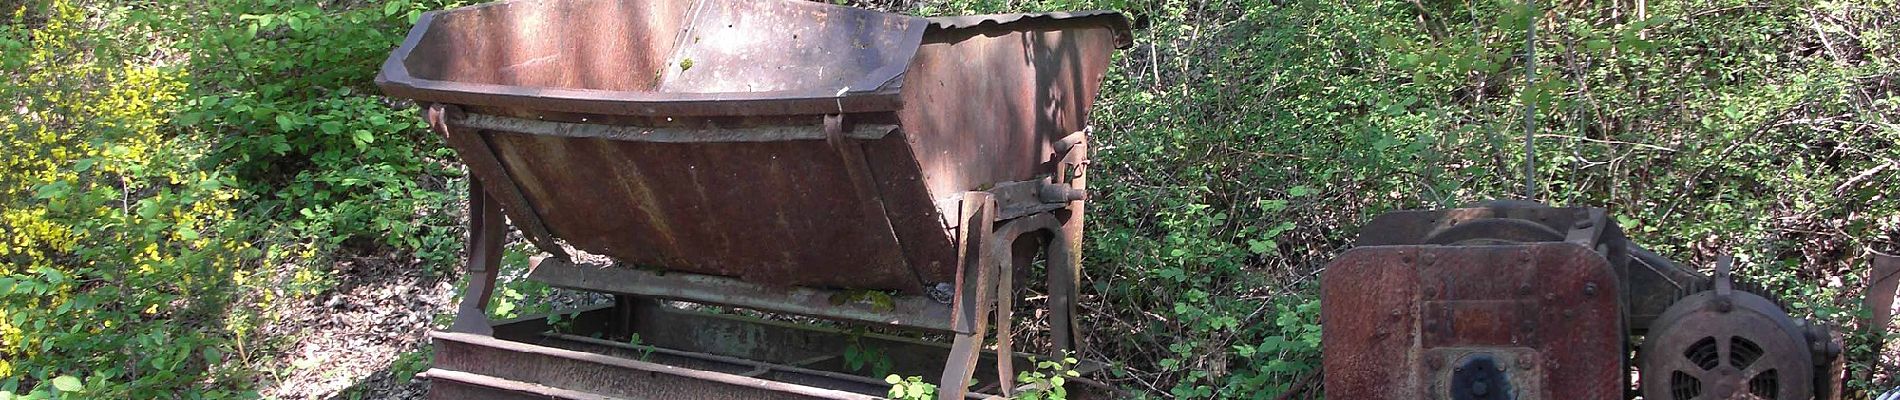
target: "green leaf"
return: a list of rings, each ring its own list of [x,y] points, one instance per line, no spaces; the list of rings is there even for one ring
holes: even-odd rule
[[[62,392],[81,392],[83,389],[83,384],[78,378],[68,375],[62,375],[50,380],[56,389]]]
[[[1265,254],[1271,251],[1273,251],[1277,244],[1272,240],[1248,240],[1249,250],[1256,254]]]

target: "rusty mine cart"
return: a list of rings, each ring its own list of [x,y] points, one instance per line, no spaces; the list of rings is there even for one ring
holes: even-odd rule
[[[1048,333],[1057,352],[1073,350],[1088,149],[1087,118],[1113,51],[1130,43],[1129,21],[1113,11],[923,18],[803,1],[779,0],[509,0],[425,14],[383,66],[377,82],[388,95],[418,101],[431,128],[451,145],[470,172],[468,286],[450,331],[433,334],[432,399],[863,399],[880,397],[892,386],[881,378],[853,373],[842,356],[855,349],[878,349],[896,375],[937,377],[941,399],[981,398],[1015,391],[1014,371],[1027,357],[1012,350],[1011,310],[1034,257],[1046,253]],[[509,224],[548,256],[534,259],[526,278],[561,287],[615,294],[613,306],[588,309],[558,325],[540,317],[491,323],[484,317]],[[835,321],[820,325],[704,311],[696,303]],[[836,323],[917,329],[949,343],[852,332]],[[1070,391],[1089,388],[1087,380],[1071,380]]]

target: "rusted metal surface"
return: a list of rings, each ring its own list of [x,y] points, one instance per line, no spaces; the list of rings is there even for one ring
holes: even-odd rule
[[[732,0],[511,0],[424,14],[403,44],[384,65],[377,82],[392,95],[432,102],[474,105],[515,106],[596,114],[676,116],[848,113],[890,111],[901,105],[893,83],[901,76],[927,23],[919,18],[809,2]]]
[[[478,131],[453,126],[447,121],[459,118],[463,113],[459,107],[442,104],[429,104],[424,111],[424,116],[433,131],[460,154],[464,163],[470,166],[472,187],[469,199],[471,207],[471,214],[486,213],[491,209],[499,209],[513,216],[514,223],[529,241],[544,251],[559,257],[569,257],[567,253],[555,243],[538,213],[533,212],[526,198],[492,153],[488,151],[490,145]],[[502,221],[498,218],[489,219],[499,228]],[[475,221],[471,218],[471,229]]]
[[[672,143],[695,143],[766,142],[790,140],[823,140],[827,138],[826,132],[805,127],[773,125],[723,127],[703,125],[657,126],[635,126],[574,123],[479,114],[466,114],[452,123],[466,128],[577,138],[597,138],[615,140]],[[891,124],[858,124],[845,134],[848,139],[865,140],[881,139],[898,127]]]
[[[1509,368],[1503,374],[1509,382],[1494,382],[1485,388],[1514,387],[1510,399],[1620,399],[1623,393],[1623,350],[1618,278],[1608,263],[1594,251],[1572,243],[1548,242],[1508,245],[1427,246],[1411,245],[1357,247],[1330,264],[1322,278],[1322,304],[1325,388],[1328,397],[1361,399],[1482,398],[1479,385],[1457,385],[1461,365],[1481,356]]]
[[[1013,274],[1038,252],[1048,252],[1053,332],[1059,349],[1074,349],[1087,150],[1087,118],[1114,49],[1130,44],[1128,20],[1113,12],[1022,14],[926,19],[804,1],[700,0],[509,0],[425,14],[384,66],[376,81],[387,93],[427,104],[429,124],[446,138],[479,182],[471,204],[483,213],[499,210],[553,258],[538,260],[530,277],[563,286],[642,296],[948,331],[955,336],[942,369],[944,398],[964,398],[964,383],[980,370],[986,335],[996,326],[995,385],[1006,394],[1013,386],[1009,309],[1016,294]],[[473,301],[464,305],[462,326],[478,322],[494,268],[471,264]],[[534,363],[603,363],[638,371],[641,367],[541,351]],[[557,382],[464,370],[499,379],[569,389],[595,381]],[[630,307],[607,330],[638,330]],[[609,256],[613,266],[568,261],[588,254]],[[478,224],[500,228],[500,216],[484,213]],[[861,301],[871,292],[889,294],[888,304]],[[481,345],[503,353],[541,350]],[[694,379],[730,376],[685,374]]]
[[[614,1],[512,0],[425,15],[384,67],[379,82],[391,95],[459,106],[468,113],[432,121],[442,129],[465,133],[456,147],[476,176],[488,177],[506,212],[536,239],[538,229],[579,249],[643,267],[734,277],[765,284],[919,292],[955,277],[954,227],[945,218],[962,192],[1051,176],[1065,137],[1081,130],[1114,48],[1127,43],[1127,21],[1116,13],[1010,15],[944,20],[936,25],[919,18],[800,1],[676,0]],[[1084,197],[1078,192],[1057,192],[1054,197]],[[841,129],[828,134],[826,120]]]
[[[1529,399],[1622,398],[1627,388],[1632,337],[1641,335],[1641,397],[1661,400],[1746,398],[1801,399],[1838,397],[1841,380],[1839,333],[1822,324],[1798,322],[1773,300],[1758,294],[1769,291],[1730,279],[1727,258],[1712,279],[1628,241],[1605,209],[1593,208],[1554,208],[1523,201],[1497,201],[1459,209],[1390,212],[1377,218],[1362,231],[1360,246],[1328,267],[1323,285],[1326,392],[1351,398],[1506,398]],[[1447,259],[1433,252],[1460,254],[1456,268],[1433,268]],[[1512,250],[1527,252],[1516,258],[1472,256]],[[1566,256],[1532,254],[1552,246],[1568,248]],[[1564,289],[1581,286],[1584,299],[1566,299]],[[1576,270],[1559,272],[1542,269],[1553,262]],[[1435,370],[1456,365],[1450,375],[1416,373]],[[1586,357],[1588,366],[1574,365],[1564,357]],[[1589,277],[1563,274],[1606,274]]]
[[[1066,20],[1024,19],[1012,23],[978,24],[971,28],[936,27],[925,37],[904,81],[905,108],[897,111],[923,179],[915,183],[937,199],[950,198],[966,190],[982,190],[997,183],[1032,180],[1054,175],[1056,162],[1065,154],[1056,151],[1063,139],[1083,130],[1112,53],[1126,35],[1125,21],[1117,15],[1076,19],[1083,27],[1064,26]],[[923,271],[926,280],[948,277],[950,270]],[[948,215],[953,210],[945,205],[939,212]]]
[[[520,393],[523,384],[556,389],[566,393],[580,393],[644,398],[699,399],[837,399],[870,400],[879,397],[715,372],[690,369],[592,353],[567,350],[508,341],[482,335],[438,332],[433,335],[436,350],[434,368],[427,373],[432,377],[457,375],[485,377],[509,386],[501,388],[507,392]],[[445,393],[437,392],[432,397],[445,398]]]
[[[533,258],[528,277],[553,286],[666,299],[695,301],[710,304],[766,310],[864,323],[900,325],[948,331],[951,307],[920,295],[894,295],[757,284],[726,277],[685,273],[667,273],[594,264],[573,263],[551,258]]]
[[[1709,278],[1656,254],[1626,239],[1621,229],[1603,209],[1578,207],[1556,208],[1528,202],[1495,202],[1474,207],[1457,209],[1401,211],[1384,214],[1367,224],[1359,239],[1359,246],[1478,243],[1523,243],[1569,241],[1585,245],[1607,259],[1621,278],[1632,334],[1642,334],[1672,304],[1683,297],[1707,288]]]
[[[1657,319],[1643,347],[1641,370],[1644,398],[1666,400],[1752,398],[1779,400],[1809,399],[1815,394],[1813,377],[1817,369],[1804,328],[1796,324],[1782,309],[1766,298],[1734,289],[1729,275],[1732,260],[1725,255],[1718,263],[1712,289],[1684,298]]]
[[[851,346],[889,358],[892,373],[904,376],[933,376],[940,373],[950,347],[941,343],[870,333],[847,333],[838,329],[681,309],[650,300],[638,300],[623,307],[634,315],[632,330],[612,331],[618,306],[556,311],[552,314],[566,315],[560,328],[549,325],[541,315],[497,323],[494,338],[528,348],[569,350],[690,370],[740,376],[875,396],[884,394],[889,387],[880,377],[849,368],[841,357]],[[619,376],[630,385],[660,385],[668,381],[621,373],[615,365],[582,363],[566,373],[579,376]],[[998,392],[993,354],[982,354],[974,385],[986,391],[967,393],[964,398],[986,398]],[[1113,389],[1085,379],[1067,386],[1073,399],[1114,399]],[[523,355],[513,359],[495,359],[496,365],[476,368],[459,365],[440,365],[431,374],[449,370],[528,368],[533,355]],[[576,391],[577,387],[532,379],[531,373],[505,371],[481,377]],[[1075,370],[1091,375],[1107,367],[1103,364],[1085,360]],[[589,388],[586,393],[636,398],[633,393]],[[1012,356],[1014,364],[1028,365],[1030,355],[1017,353]],[[639,344],[629,344],[627,338],[638,334]],[[494,351],[515,351],[510,347]]]
[[[458,307],[456,318],[450,329],[457,332],[484,334],[492,334],[485,312],[494,288],[499,269],[505,231],[500,211],[492,198],[485,194],[481,178],[470,178],[469,183],[469,234],[466,249],[469,255],[466,289]]]

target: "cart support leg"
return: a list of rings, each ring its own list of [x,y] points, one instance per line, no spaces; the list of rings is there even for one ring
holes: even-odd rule
[[[454,332],[492,335],[493,331],[486,317],[485,312],[496,281],[506,227],[497,204],[485,192],[479,179],[471,177],[469,185],[469,237],[466,251],[468,255],[466,288],[455,319],[450,328]]]
[[[1063,216],[1061,227],[1049,243],[1047,273],[1050,296],[1052,342],[1059,353],[1079,353],[1082,339],[1076,312],[1081,289],[1082,245],[1086,200],[1070,200],[1066,209],[1056,213]],[[1087,172],[1090,158],[1089,134],[1084,131],[1074,133],[1062,141],[1071,145],[1058,165],[1057,179],[1065,179],[1073,190],[1086,193]],[[1069,354],[1057,354],[1058,358]]]
[[[966,192],[962,201],[958,232],[959,270],[956,276],[956,296],[953,302],[951,328],[956,335],[939,384],[938,395],[939,400],[961,400],[968,393],[968,384],[973,377],[988,325],[989,312],[994,302],[995,265],[987,248],[991,241],[994,204],[992,196],[986,192]]]
[[[1012,340],[1012,317],[1014,292],[1013,287],[1013,278],[1015,267],[1022,264],[1015,263],[1016,257],[1011,254],[1012,243],[999,241],[993,249],[1001,254],[992,258],[1000,263],[997,270],[995,325],[996,339],[996,365],[1000,393],[1007,398],[1013,396],[1015,373],[1012,362],[1014,355]],[[1002,237],[998,239],[1014,241],[1012,237]]]
[[[1050,299],[1049,303],[1051,339],[1058,360],[1078,350],[1076,346],[1079,341],[1079,333],[1076,328],[1076,308],[1080,285],[1079,266],[1075,261],[1074,255],[1080,252],[1075,241],[1068,240],[1068,229],[1064,228],[1048,243],[1046,268]]]

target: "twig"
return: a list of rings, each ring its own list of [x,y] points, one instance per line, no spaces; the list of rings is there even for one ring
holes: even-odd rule
[[[1286,400],[1291,399],[1293,395],[1303,393],[1310,387],[1314,378],[1320,375],[1317,370],[1307,373],[1286,391],[1275,397],[1275,400]]]
[[[1873,176],[1887,170],[1895,167],[1894,163],[1888,162],[1863,171],[1850,178],[1834,189],[1833,193],[1837,196],[1845,192],[1858,186]]]
[[[1669,152],[1676,152],[1676,149],[1651,144],[1604,139],[1598,139],[1580,136],[1557,134],[1537,134],[1536,136],[1542,138],[1553,138],[1570,139],[1598,143],[1609,144],[1628,145]]]
[[[1691,14],[1686,17],[1686,19],[1693,19],[1712,14],[1724,13],[1730,11],[1742,9],[1758,9],[1767,8],[1767,5],[1761,4],[1748,4],[1746,5],[1740,5],[1702,11]]]

